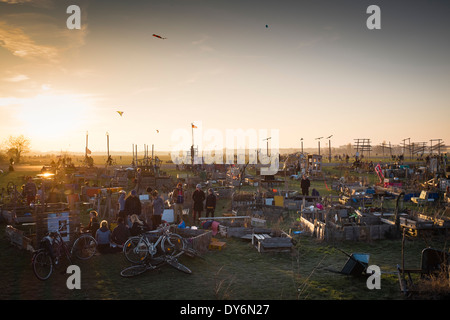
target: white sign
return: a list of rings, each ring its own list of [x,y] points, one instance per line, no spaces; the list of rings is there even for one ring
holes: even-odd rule
[[[48,227],[47,227],[49,232],[54,232],[59,231],[64,241],[69,241],[69,212],[62,212],[60,213],[49,213],[48,216]]]

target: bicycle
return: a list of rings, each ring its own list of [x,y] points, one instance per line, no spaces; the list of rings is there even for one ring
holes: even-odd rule
[[[169,231],[169,224],[161,224],[157,230],[153,231],[144,232],[137,236],[130,237],[125,243],[122,249],[127,260],[135,264],[143,263],[148,257],[155,258],[159,254],[171,256],[177,258],[187,250],[187,245],[183,238],[178,234],[173,233]]]
[[[138,264],[133,265],[125,268],[120,272],[120,276],[128,278],[133,277],[141,274],[149,270],[154,270],[158,269],[164,265],[167,264],[187,274],[192,274],[192,271],[186,266],[180,263],[176,257],[172,256],[163,255],[158,257],[146,260],[144,263]],[[157,263],[151,263],[152,260]]]
[[[36,277],[41,280],[47,280],[51,275],[55,267],[59,264],[60,258],[65,258],[71,265],[73,256],[81,260],[86,260],[90,258],[95,254],[97,246],[97,241],[89,234],[81,234],[74,242],[69,251],[69,246],[62,237],[60,232],[63,226],[62,225],[58,231],[50,232],[41,240],[39,249],[34,252],[32,256],[32,265],[33,271]]]

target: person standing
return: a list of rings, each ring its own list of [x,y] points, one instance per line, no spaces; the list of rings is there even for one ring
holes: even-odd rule
[[[125,210],[127,219],[127,223],[131,228],[132,224],[130,220],[130,216],[135,215],[140,216],[142,207],[141,204],[139,197],[137,195],[137,191],[133,189],[130,193],[130,195],[126,198],[125,203]]]
[[[161,223],[161,219],[164,209],[164,202],[162,198],[159,195],[157,190],[152,191],[153,203],[153,213],[151,221],[152,221],[152,229],[155,230]]]
[[[37,189],[36,185],[33,181],[32,177],[28,177],[27,182],[24,187],[24,192],[28,206],[33,202],[35,201],[37,193]]]
[[[142,175],[141,168],[137,168],[135,178],[136,183],[135,188],[135,189],[138,195],[139,193],[140,195],[140,191],[142,182]]]
[[[307,196],[309,195],[310,181],[306,175],[303,175],[301,180],[301,184],[302,194],[303,196]]]
[[[178,223],[180,223],[182,219],[183,212],[182,212],[184,204],[184,191],[181,183],[178,183],[176,188],[173,190],[172,195],[172,202],[174,205],[174,220]]]
[[[210,213],[212,218],[213,216],[214,218],[214,214],[216,206],[216,200],[217,198],[212,188],[209,188],[208,191],[208,195],[206,198],[205,209],[206,213],[206,217],[209,217]]]
[[[201,189],[201,185],[197,183],[196,190],[192,193],[192,198],[194,202],[193,207],[193,220],[194,222],[198,220],[201,216],[201,212],[203,211],[203,202],[206,198],[204,191]]]
[[[118,217],[122,217],[125,222],[126,211],[125,213],[125,203],[126,193],[124,190],[120,190],[119,192],[118,205]]]

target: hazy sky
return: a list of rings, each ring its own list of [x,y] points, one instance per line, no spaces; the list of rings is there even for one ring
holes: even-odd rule
[[[134,143],[140,152],[144,144],[155,145],[155,150],[171,150],[177,142],[171,139],[174,131],[184,129],[190,142],[191,122],[201,122],[203,129],[215,129],[224,134],[227,129],[279,130],[279,147],[299,147],[303,137],[305,147],[317,147],[316,138],[332,135],[332,147],[352,143],[357,138],[369,138],[374,146],[384,141],[399,144],[407,137],[412,142],[427,142],[431,139],[441,139],[450,144],[449,120],[450,116],[450,2],[440,0],[404,1],[326,0],[294,1],[204,0],[124,1],[0,0],[0,143],[9,136],[23,134],[30,138],[32,149],[43,151],[84,151],[86,132],[89,132],[89,150],[101,152],[106,151],[106,132],[110,138],[110,151],[130,151]],[[79,5],[82,14],[80,30],[68,30],[66,8],[72,4]],[[378,5],[381,10],[381,30],[369,30],[366,25],[368,5]],[[265,135],[257,138],[265,146]],[[158,34],[168,39],[155,38],[151,34]],[[121,117],[116,111],[124,111]]]

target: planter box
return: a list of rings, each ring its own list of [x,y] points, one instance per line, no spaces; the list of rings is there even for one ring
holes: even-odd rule
[[[10,225],[7,225],[6,228],[5,232],[5,236],[9,239],[11,243],[21,249],[29,250],[30,251],[34,251],[34,248],[32,247],[32,243],[31,239],[25,236],[23,231],[17,229]]]
[[[184,238],[188,240],[189,247],[201,253],[208,251],[208,248],[211,241],[212,235],[212,230],[194,229],[186,228],[188,229],[173,227],[171,231],[178,234]]]
[[[257,248],[258,252],[290,252],[293,245],[292,243],[292,239],[288,237],[273,237],[268,234],[253,234],[252,240],[252,244]]]

